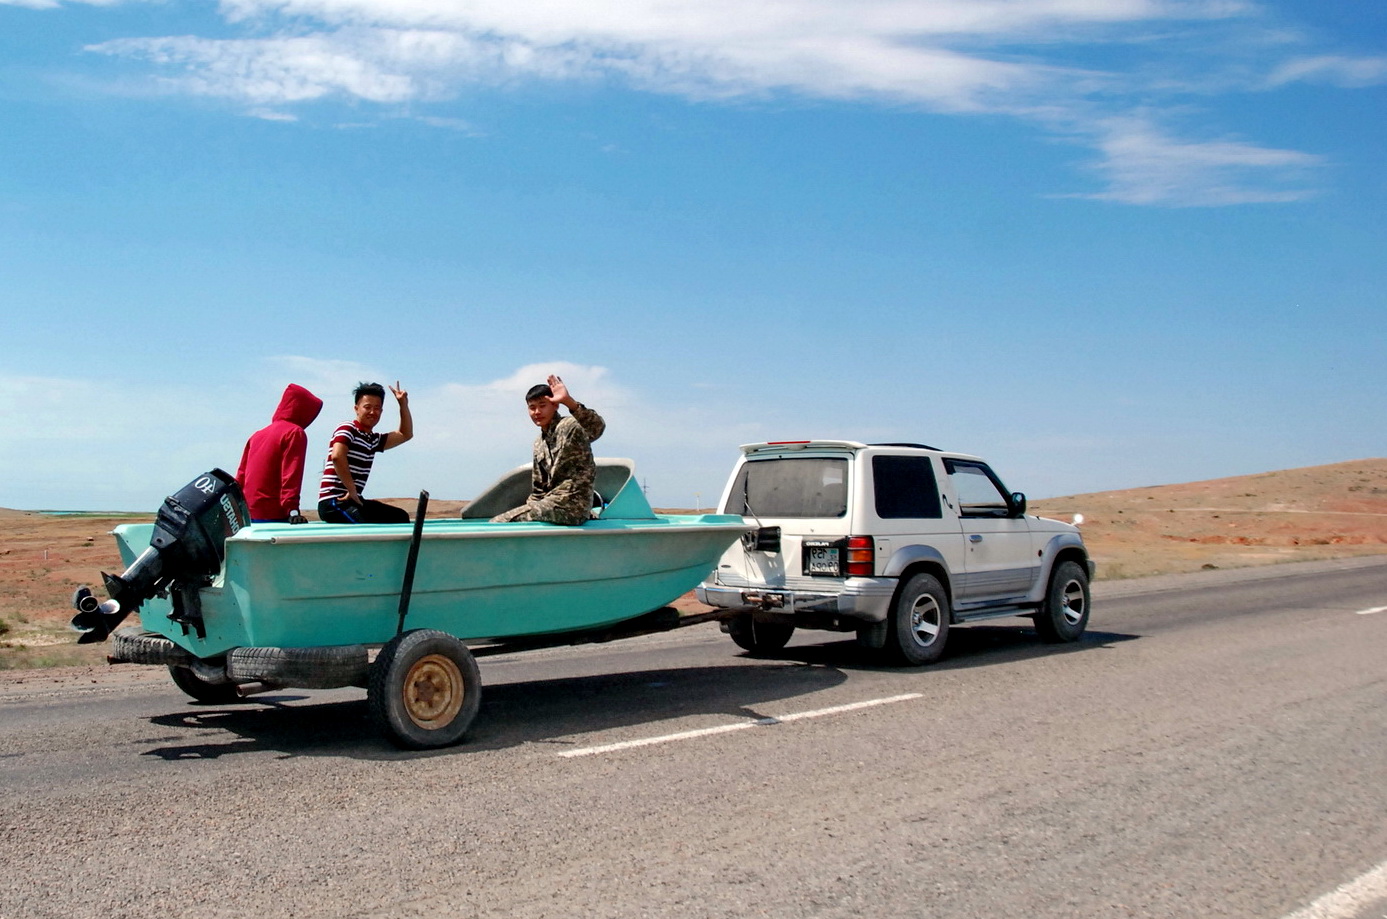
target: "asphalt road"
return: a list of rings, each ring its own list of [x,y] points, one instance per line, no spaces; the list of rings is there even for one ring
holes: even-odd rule
[[[1387,905],[1387,608],[1387,560],[1300,565],[1101,584],[1088,634],[1075,646],[1044,646],[1020,619],[956,630],[943,662],[919,669],[878,668],[833,634],[800,633],[778,660],[748,659],[712,624],[625,642],[484,659],[484,705],[467,743],[442,752],[400,753],[372,733],[361,691],[281,692],[229,707],[193,705],[165,680],[98,685],[28,683],[0,691],[0,917],[533,917],[1227,917],[1383,919]]]

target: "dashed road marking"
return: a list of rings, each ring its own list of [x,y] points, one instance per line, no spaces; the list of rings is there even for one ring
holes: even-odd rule
[[[1356,611],[1356,615],[1369,615],[1383,612],[1387,612],[1387,606],[1379,606],[1362,610]]]
[[[908,693],[900,695],[857,702],[820,709],[752,720],[652,737],[563,751],[556,755],[567,758],[600,754],[653,745],[721,734],[758,727],[763,727],[820,717],[921,698],[923,693]]]
[[[1288,915],[1283,919],[1348,919],[1370,904],[1387,897],[1387,862],[1383,862],[1358,878],[1344,884],[1299,910]]]

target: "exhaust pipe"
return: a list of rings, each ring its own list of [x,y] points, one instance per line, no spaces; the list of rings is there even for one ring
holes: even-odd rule
[[[243,698],[258,694],[279,690],[285,688],[280,684],[259,681],[237,684],[236,683],[235,690],[238,695]]]

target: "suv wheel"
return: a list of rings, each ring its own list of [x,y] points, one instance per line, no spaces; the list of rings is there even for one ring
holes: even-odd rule
[[[763,622],[758,622],[749,614],[740,614],[728,620],[728,634],[737,645],[755,656],[772,654],[783,649],[792,636],[795,629],[793,625]]]
[[[1073,561],[1066,561],[1057,566],[1051,578],[1044,606],[1034,617],[1036,628],[1043,640],[1053,643],[1075,641],[1083,634],[1089,617],[1090,601],[1090,591],[1087,573],[1082,565]]]
[[[950,608],[947,594],[939,580],[933,575],[921,573],[911,577],[900,590],[892,610],[887,646],[891,655],[897,662],[908,665],[920,665],[935,662],[943,653],[950,627]]]

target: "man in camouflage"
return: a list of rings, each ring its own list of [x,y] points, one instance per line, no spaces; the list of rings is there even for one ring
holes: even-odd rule
[[[579,525],[589,518],[592,510],[595,467],[590,442],[599,438],[605,429],[605,423],[599,415],[574,399],[559,376],[549,375],[547,384],[536,385],[525,396],[530,419],[541,429],[533,447],[532,490],[525,504],[491,518],[493,522],[539,521],[565,525]],[[559,405],[567,407],[571,415],[558,415]]]

